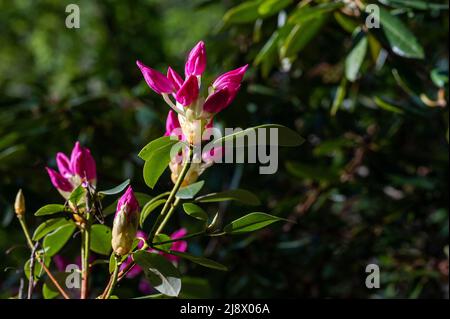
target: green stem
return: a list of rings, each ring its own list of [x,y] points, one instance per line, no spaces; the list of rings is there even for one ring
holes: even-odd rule
[[[40,264],[41,266],[47,274],[49,278],[61,294],[65,299],[70,299],[68,295],[60,285],[47,267],[39,254],[40,253],[35,252],[35,256],[37,260]],[[23,216],[18,216],[18,218],[22,228],[29,247],[33,252],[34,249],[34,245]],[[34,274],[30,273],[30,277]]]
[[[164,218],[160,225],[156,231],[155,235],[156,235],[160,234],[170,218],[172,216],[176,209],[180,201],[180,199],[178,198],[176,198],[173,204],[170,208],[167,214]]]
[[[81,299],[87,299],[88,295],[88,290],[89,270],[89,264],[90,242],[90,237],[91,239],[90,233],[91,227],[90,223],[91,221],[90,214],[87,214],[85,228],[83,231],[83,235],[81,251],[82,255],[82,280],[81,295]]]
[[[104,295],[104,299],[109,299],[115,286],[117,282],[119,269],[119,259],[116,255],[115,258],[115,266],[114,271],[112,276],[112,280],[108,290],[106,294]]]
[[[186,161],[171,192],[170,193],[168,198],[163,208],[154,225],[148,238],[148,241],[151,243],[153,240],[154,236],[162,230],[159,223],[162,219],[162,225],[164,226],[167,222],[170,217],[168,213],[169,210],[175,209],[172,203],[174,200],[179,189],[180,189],[183,182],[189,170],[191,163],[192,154],[193,154],[192,146],[190,146],[188,156]]]

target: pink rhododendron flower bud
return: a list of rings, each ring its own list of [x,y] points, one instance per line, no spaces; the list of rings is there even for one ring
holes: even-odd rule
[[[232,98],[232,94],[227,88],[223,88],[223,89],[218,90],[211,94],[207,99],[203,107],[203,110],[209,113],[217,113],[219,112],[228,106],[231,102]]]
[[[172,84],[175,90],[176,91],[178,91],[180,89],[184,82],[183,78],[175,71],[170,67],[168,68],[167,77]]]
[[[126,277],[129,278],[134,278],[139,275],[142,271],[142,268],[138,265],[136,264],[127,272]],[[120,268],[120,272],[121,271],[127,268],[133,261],[133,259],[131,255],[121,264]],[[148,237],[146,233],[141,230],[138,230],[136,234],[136,238],[144,238],[144,239]],[[144,243],[141,239],[137,245],[137,249],[141,249],[143,247]]]
[[[137,232],[140,211],[138,202],[130,185],[127,190],[118,202],[113,224],[112,235],[112,247],[115,254],[119,256],[123,256],[129,253],[132,247],[133,241]]]
[[[208,151],[206,151],[202,153],[202,157],[203,161],[207,164],[212,164],[219,161],[223,155],[223,147],[216,147]]]
[[[140,61],[136,61],[136,63],[140,69],[143,75],[146,82],[152,90],[159,94],[170,93],[174,92],[174,87],[172,83],[166,76],[159,72],[147,66]]]
[[[188,56],[187,61],[185,65],[185,73],[186,77],[192,75],[199,76],[205,71],[207,62],[206,51],[204,42],[200,41],[191,51]]]
[[[176,95],[176,101],[185,107],[190,105],[195,101],[196,101],[199,95],[199,89],[198,80],[196,76],[192,75],[190,75],[178,91]]]
[[[168,114],[168,116],[166,120],[166,129],[165,136],[177,136],[179,140],[183,140],[184,138],[181,130],[181,126],[178,118],[178,114],[172,110],[170,110]]]
[[[65,178],[59,173],[54,170],[47,167],[46,168],[46,169],[49,175],[51,181],[54,187],[58,189],[58,191],[62,192],[63,193],[70,193],[74,188],[72,184]],[[65,197],[67,196],[62,195]]]
[[[67,199],[72,191],[82,183],[89,182],[92,186],[96,186],[96,164],[94,159],[91,154],[90,150],[81,146],[79,142],[76,142],[71,154],[70,159],[63,153],[57,153],[56,160],[59,172],[49,168],[46,168],[52,183],[62,195],[63,197]]]
[[[219,90],[225,88],[226,88],[231,92],[239,90],[242,80],[246,71],[248,67],[248,65],[239,68],[228,72],[218,77],[214,82],[212,86],[215,90]]]
[[[96,166],[95,161],[92,156],[89,149],[81,147],[80,143],[76,142],[75,146],[72,152],[70,161],[72,174],[80,177],[82,181],[88,181],[93,184],[95,184],[96,178]],[[64,174],[63,171],[60,170],[61,174]]]

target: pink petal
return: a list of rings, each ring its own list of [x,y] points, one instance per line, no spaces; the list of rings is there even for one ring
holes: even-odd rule
[[[187,61],[185,65],[185,73],[186,77],[193,75],[198,76],[202,74],[206,69],[207,59],[205,45],[203,41],[200,41],[189,53]]]
[[[217,113],[224,109],[225,108],[231,103],[232,99],[231,100],[232,95],[230,91],[226,88],[222,88],[224,89],[220,89],[209,96],[206,101],[203,107],[204,111],[208,112],[209,113]]]
[[[183,78],[175,71],[170,67],[168,68],[167,77],[174,87],[175,89],[175,91],[178,91],[180,89],[184,82]]]
[[[59,172],[60,172],[60,174],[66,178],[68,178],[73,175],[71,170],[70,163],[69,159],[68,158],[64,153],[60,152],[58,152],[56,156],[56,160]]]
[[[227,88],[231,91],[237,91],[239,88],[246,71],[248,67],[248,65],[239,68],[228,72],[220,76],[214,81],[213,85],[212,85],[215,90],[219,90],[223,88]]]
[[[47,167],[46,168],[52,183],[54,187],[62,191],[66,192],[70,192],[74,189],[73,188],[72,184],[59,173],[54,170]]]
[[[174,87],[171,81],[165,76],[161,73],[145,65],[141,61],[136,61],[136,63],[140,69],[143,75],[146,82],[152,90],[159,94],[166,93],[170,93],[174,92]]]
[[[199,93],[199,89],[197,77],[193,75],[191,75],[184,83],[183,85],[177,93],[176,95],[176,99],[180,104],[184,106],[188,106],[194,102],[198,97]]]

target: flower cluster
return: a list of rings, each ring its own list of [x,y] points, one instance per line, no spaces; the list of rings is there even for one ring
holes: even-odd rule
[[[207,57],[204,43],[200,41],[189,53],[185,66],[185,75],[184,79],[174,70],[169,66],[166,76],[137,60],[137,64],[150,88],[157,93],[162,95],[167,104],[174,110],[169,111],[166,123],[166,135],[173,136],[192,145],[201,143],[204,130],[213,126],[213,119],[216,114],[227,107],[235,98],[240,88],[242,80],[249,65],[243,66],[219,76],[208,88],[208,94],[205,98],[201,94],[201,79],[206,67]],[[196,156],[202,158],[195,158],[184,181],[184,185],[195,182],[200,174],[208,167],[214,163],[214,159],[221,155],[221,149],[215,149]],[[180,158],[173,158],[170,165],[174,184],[182,168]],[[182,151],[181,159],[186,158],[186,151]]]
[[[76,142],[69,159],[65,154],[61,152],[57,153],[56,160],[58,168],[58,172],[50,168],[46,167],[48,173],[51,181],[54,186],[60,193],[63,197],[67,199],[72,191],[82,183],[88,183],[95,187],[97,178],[96,171],[96,164],[94,158],[93,158],[89,149],[81,146],[79,142]]]

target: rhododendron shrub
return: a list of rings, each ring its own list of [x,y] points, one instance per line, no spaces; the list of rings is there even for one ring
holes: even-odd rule
[[[277,141],[269,143],[271,147],[280,145],[293,146],[299,145],[302,140],[294,131],[279,125],[266,124],[255,128],[248,128],[232,135],[217,137],[211,133],[221,111],[230,106],[238,93],[248,69],[246,65],[224,73],[204,88],[202,77],[207,70],[207,59],[205,43],[199,42],[188,55],[183,76],[169,66],[165,75],[137,60],[137,65],[149,87],[163,98],[167,105],[166,131],[162,137],[150,142],[138,153],[143,162],[143,177],[149,189],[135,192],[129,180],[109,190],[101,190],[102,181],[97,179],[97,170],[101,170],[88,148],[76,142],[69,157],[63,151],[56,154],[57,168],[46,167],[50,181],[62,197],[62,202],[43,206],[34,216],[45,216],[46,220],[31,234],[26,223],[25,198],[21,191],[17,194],[15,209],[33,256],[24,267],[29,280],[29,297],[31,298],[37,281],[45,278],[41,293],[46,298],[94,298],[107,299],[114,296],[117,283],[142,276],[135,293],[156,293],[174,297],[178,296],[182,290],[182,274],[178,266],[183,262],[191,262],[215,271],[227,271],[227,266],[189,251],[189,240],[196,237],[244,235],[283,220],[265,212],[249,212],[221,227],[218,222],[218,214],[210,216],[202,206],[206,203],[213,204],[224,201],[239,201],[250,206],[259,206],[259,198],[248,190],[233,189],[211,194],[201,194],[205,181],[201,179],[203,172],[222,162],[223,155],[235,146],[225,143],[246,134],[258,132],[257,145],[243,145],[267,147],[265,139],[260,138],[264,129],[276,130]],[[80,254],[72,259],[73,265],[80,268],[79,287],[75,276],[78,272],[68,274],[67,268],[72,264],[59,253],[69,240],[78,240],[78,235],[81,239]],[[93,267],[99,263],[109,263],[109,278],[101,289],[92,289],[92,279],[98,268]],[[172,222],[172,215],[183,213],[199,223],[198,232],[190,233]],[[155,194],[153,189],[165,169],[170,169],[173,187],[166,192]],[[102,203],[105,197],[118,196],[116,203],[104,209]],[[112,222],[106,216],[113,213]],[[176,232],[168,232],[170,226]]]

